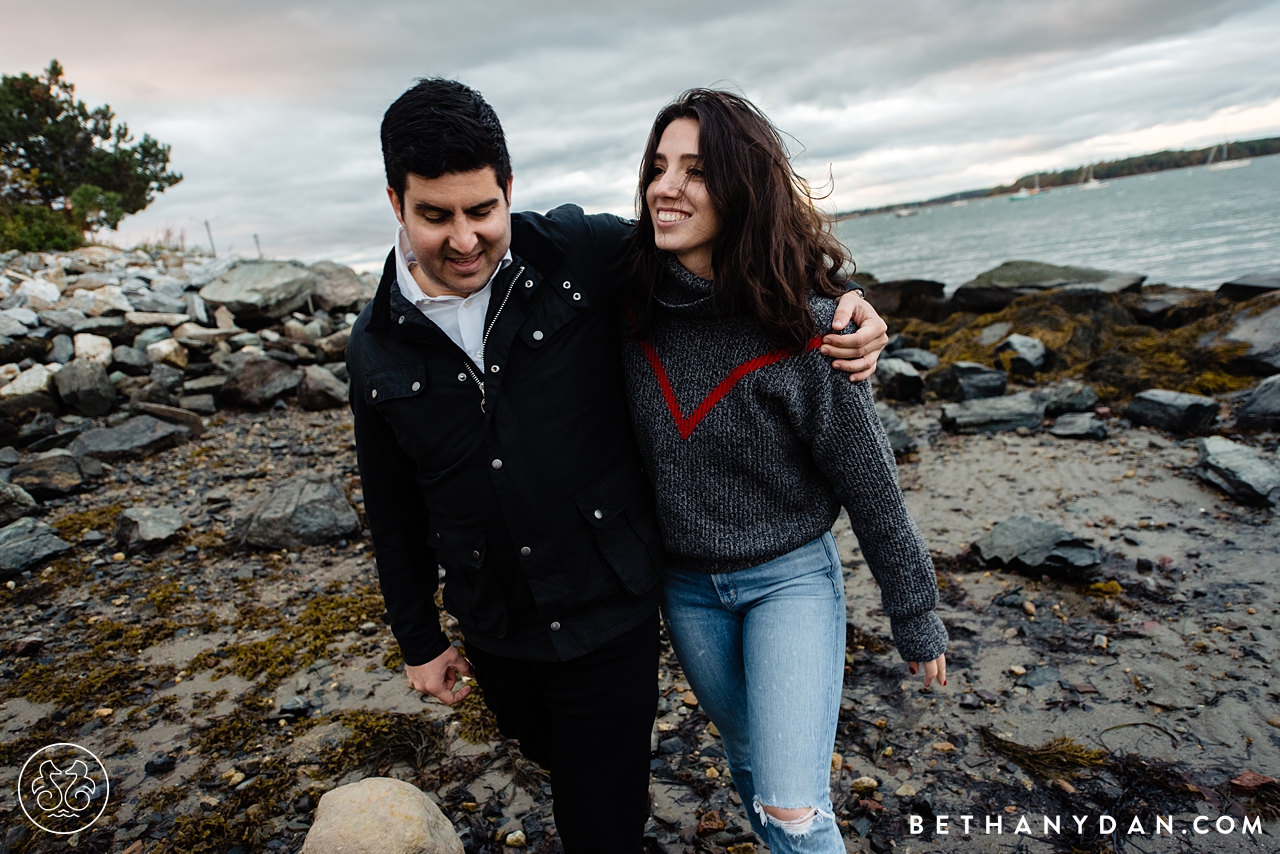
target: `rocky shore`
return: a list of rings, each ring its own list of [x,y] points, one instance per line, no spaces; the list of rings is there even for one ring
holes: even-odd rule
[[[374,283],[336,265],[223,260],[92,247],[67,254],[0,256],[0,821],[0,852],[285,852],[334,850],[355,827],[373,851],[557,851],[547,775],[497,735],[478,695],[451,709],[409,691],[377,588],[345,398],[344,336]],[[893,652],[875,586],[843,516],[835,528],[846,567],[848,663],[832,777],[834,805],[850,851],[999,850],[1032,843],[1013,832],[1024,816],[1047,851],[1273,850],[1280,824],[1280,712],[1276,513],[1280,416],[1280,284],[1255,276],[1211,294],[1144,285],[1140,276],[1011,262],[946,297],[936,282],[866,283],[896,337],[877,374],[882,417],[895,443],[906,498],[935,556],[950,635],[949,687],[922,690]],[[666,647],[653,743],[651,852],[763,852],[751,832],[715,734]],[[56,741],[90,748],[111,774],[111,796],[101,819],[69,840],[40,832],[24,818],[14,786],[27,756]],[[1183,834],[1196,815],[1232,817],[1234,833]],[[390,804],[413,820],[352,824]],[[1174,816],[1175,838],[1155,835],[1155,816]],[[1062,834],[1040,834],[1042,816],[1063,815]],[[1242,835],[1242,819],[1256,815],[1266,836]],[[1003,836],[980,831],[985,817],[1003,817]],[[1097,815],[1119,818],[1115,834],[1099,831]],[[972,835],[960,834],[961,815],[978,816]],[[1078,834],[1069,815],[1093,817]],[[1138,815],[1145,835],[1124,833]]]

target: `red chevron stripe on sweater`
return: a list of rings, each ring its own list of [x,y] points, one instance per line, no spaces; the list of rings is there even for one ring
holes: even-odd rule
[[[641,341],[641,347],[652,368],[677,429],[682,438],[687,440],[698,425],[733,388],[739,381],[752,372],[798,354],[794,348],[783,348],[774,350],[756,357],[736,367],[725,379],[718,383],[688,417],[684,415],[664,367],[656,350],[649,341]],[[822,338],[814,337],[809,340],[801,352],[808,352],[821,346]]]

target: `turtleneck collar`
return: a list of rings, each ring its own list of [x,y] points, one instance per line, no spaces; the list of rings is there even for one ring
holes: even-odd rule
[[[665,309],[680,310],[709,311],[711,307],[714,283],[693,274],[682,265],[673,253],[662,253],[666,271],[654,293],[655,301]]]

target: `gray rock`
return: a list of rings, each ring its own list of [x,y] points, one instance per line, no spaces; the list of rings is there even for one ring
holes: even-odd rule
[[[325,369],[331,373],[342,382],[346,383],[350,382],[349,374],[345,362],[329,362],[324,365]]]
[[[1222,337],[1228,343],[1246,342],[1249,346],[1246,352],[1235,360],[1240,367],[1260,375],[1269,375],[1280,373],[1280,300],[1268,309],[1253,315],[1247,308],[1236,315],[1234,327]]]
[[[944,404],[940,423],[946,430],[959,433],[978,433],[1016,430],[1020,427],[1038,431],[1044,418],[1045,407],[1038,395],[1025,392],[996,398],[989,398]]]
[[[1070,412],[1092,412],[1097,404],[1099,398],[1094,388],[1075,381],[1065,381],[1043,389],[1043,394],[1046,406],[1046,414],[1051,417]]]
[[[1114,293],[1139,291],[1146,275],[1068,266],[1060,266],[1031,261],[1008,261],[962,285],[952,296],[952,302],[959,310],[986,312],[1001,310],[1018,297],[1053,290],[1086,290]]]
[[[263,345],[263,340],[257,333],[249,332],[243,332],[235,335],[226,340],[231,349],[237,351],[246,346],[253,346],[261,349]]]
[[[56,374],[54,379],[59,395],[63,402],[84,416],[95,417],[111,412],[116,400],[116,392],[108,377],[106,369],[101,363],[89,359],[82,358],[71,361]]]
[[[1280,430],[1280,374],[1263,379],[1252,392],[1238,414],[1237,422],[1240,428],[1262,430]]]
[[[1216,295],[1236,301],[1244,301],[1268,293],[1280,290],[1280,270],[1271,272],[1257,272],[1244,275],[1223,284],[1217,289]]]
[[[893,352],[892,357],[909,363],[920,371],[930,371],[939,366],[939,357],[926,350],[915,348],[901,348]]]
[[[891,399],[902,400],[920,400],[924,390],[924,380],[914,366],[906,361],[895,358],[882,358],[877,363],[875,376],[883,395]]]
[[[12,469],[9,482],[27,491],[33,498],[42,501],[75,493],[80,491],[103,474],[98,461],[78,459],[65,449],[57,449],[42,454],[38,457],[19,464]]]
[[[172,541],[184,524],[184,519],[180,511],[171,506],[154,507],[134,507],[124,510],[118,518],[115,535],[117,543],[128,553],[132,553],[166,544]]]
[[[49,559],[72,551],[72,545],[59,538],[52,527],[27,515],[0,530],[0,575],[15,575],[34,568]]]
[[[211,415],[216,413],[217,409],[214,396],[210,394],[195,394],[193,395],[183,395],[179,397],[179,404],[180,408],[203,415]]]
[[[145,329],[137,335],[136,335],[132,343],[132,347],[137,350],[145,352],[148,346],[157,342],[171,338],[172,336],[171,330],[163,326],[155,326]]]
[[[71,337],[65,334],[57,334],[53,339],[52,345],[48,355],[48,361],[66,365],[74,358],[74,343]]]
[[[323,367],[312,365],[304,369],[302,378],[297,388],[298,403],[305,410],[315,411],[348,406],[348,386]]]
[[[1013,375],[1032,376],[1044,368],[1047,351],[1045,345],[1037,338],[1020,334],[1012,334],[996,347],[997,355],[1008,351],[1012,354],[1009,367]]]
[[[98,335],[111,339],[113,343],[123,343],[128,333],[128,325],[122,316],[112,316],[110,317],[89,317],[74,324],[71,330],[72,334],[86,333]]]
[[[38,317],[42,325],[48,327],[56,333],[65,334],[73,332],[76,325],[86,319],[85,313],[76,309],[49,309],[38,312]]]
[[[352,730],[339,722],[335,721],[315,727],[293,741],[285,752],[286,760],[292,765],[309,764],[316,764],[328,754],[345,744],[354,734]],[[300,682],[308,684],[304,677]]]
[[[917,443],[915,439],[910,433],[905,423],[890,406],[878,401],[875,405],[878,416],[889,440],[890,445],[895,455],[909,452],[917,447]]]
[[[987,563],[1006,567],[1033,575],[1048,573],[1076,580],[1087,580],[1093,577],[1101,562],[1101,555],[1097,549],[1057,525],[1025,516],[1014,516],[999,523],[973,543],[973,547]]]
[[[1154,427],[1174,433],[1185,434],[1198,432],[1209,427],[1216,418],[1219,408],[1218,402],[1214,398],[1160,389],[1154,389],[1138,393],[1124,413],[1131,423]]]
[[[191,433],[186,427],[165,422],[148,415],[141,415],[128,419],[115,428],[102,428],[85,431],[72,442],[70,449],[75,456],[89,456],[104,461],[123,459],[140,459],[185,442]]]
[[[1052,435],[1062,438],[1073,438],[1102,440],[1109,437],[1109,433],[1104,422],[1099,419],[1091,412],[1068,412],[1059,416],[1049,431]]]
[[[1199,456],[1196,468],[1197,474],[1240,502],[1253,505],[1270,506],[1280,505],[1280,470],[1257,449],[1222,437],[1213,436],[1195,440]]]
[[[199,394],[214,393],[221,389],[226,382],[226,376],[218,374],[213,374],[185,381],[182,388],[183,394]]]
[[[269,407],[279,398],[295,390],[301,381],[301,374],[283,362],[256,354],[235,353],[223,363],[228,369],[227,379],[218,392],[218,399],[224,404],[251,409],[263,409]]]
[[[132,410],[137,413],[149,415],[161,420],[166,421],[186,427],[193,437],[201,435],[206,431],[203,421],[199,414],[182,407],[174,407],[158,404],[143,402],[131,404]]]
[[[345,351],[350,338],[351,330],[349,327],[315,341],[317,347],[327,360],[341,360],[345,358]]]
[[[979,346],[990,347],[996,344],[1007,336],[1013,328],[1013,323],[1001,321],[983,327],[980,331],[978,340]]]
[[[6,446],[0,449],[0,466],[7,467],[11,467],[19,463],[21,458],[17,451],[11,446]]]
[[[28,330],[25,325],[0,311],[0,336],[15,338],[23,337],[27,334]]]
[[[183,314],[187,313],[187,302],[181,297],[167,295],[154,290],[129,293],[129,300],[135,311],[142,312],[150,312]]]
[[[236,520],[236,532],[244,542],[257,547],[274,549],[319,544],[356,533],[359,529],[359,520],[341,487],[329,476],[316,472],[303,472],[280,483],[247,509],[246,514]]]
[[[464,848],[450,822],[428,796],[409,783],[390,778],[369,777],[357,782],[335,788],[321,797],[313,823],[298,854],[464,854]]]
[[[164,363],[156,363],[152,366],[150,381],[137,390],[131,397],[131,403],[155,403],[167,406],[176,406],[179,393],[182,389],[184,374],[180,369]]]
[[[145,352],[130,346],[121,345],[115,347],[112,352],[112,368],[131,376],[144,376],[150,373],[152,364]]]
[[[943,283],[930,280],[907,279],[873,283],[867,286],[867,298],[880,314],[890,316],[914,316],[924,309],[943,300],[945,287]]]
[[[18,519],[36,512],[37,504],[34,498],[19,485],[11,482],[0,484],[0,525],[7,525]]]
[[[316,274],[299,262],[271,261],[241,261],[200,289],[200,297],[212,306],[226,306],[240,323],[267,323],[282,318],[305,305],[316,284]]]
[[[321,261],[309,267],[316,277],[314,296],[315,307],[331,313],[344,312],[350,310],[359,311],[373,296],[366,284],[351,268],[328,261]]]
[[[931,377],[927,387],[938,394],[940,398],[957,402],[999,397],[1006,392],[1008,376],[1004,371],[996,370],[980,364],[971,362],[957,362]]]

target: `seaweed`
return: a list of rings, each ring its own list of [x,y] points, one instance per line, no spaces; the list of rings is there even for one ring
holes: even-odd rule
[[[1034,748],[998,737],[989,727],[979,726],[979,733],[985,747],[1011,759],[1025,770],[1044,779],[1062,779],[1074,776],[1081,769],[1100,766],[1106,761],[1107,754],[1106,750],[1090,750],[1069,737],[1059,737]]]

